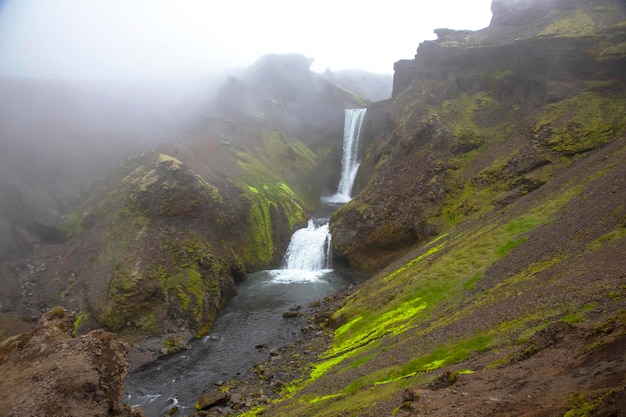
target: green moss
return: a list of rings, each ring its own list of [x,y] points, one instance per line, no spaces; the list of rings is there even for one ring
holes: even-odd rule
[[[75,336],[77,335],[80,328],[80,326],[83,322],[89,318],[89,314],[85,312],[80,312],[77,316],[74,322],[73,328],[72,335]]]
[[[181,305],[184,311],[189,311],[190,306],[194,305],[197,310],[202,310],[205,293],[202,276],[199,271],[192,269],[186,269],[168,278],[165,283],[166,288],[174,290],[178,297]]]
[[[265,193],[267,197],[276,202],[287,197],[312,210],[316,208],[319,203],[319,186],[315,181],[311,181],[316,175],[317,156],[305,145],[297,139],[275,130],[263,129],[259,133],[257,146],[253,149],[242,148],[237,151],[238,162],[242,170],[239,184],[259,190],[266,186]],[[294,171],[301,175],[293,175]]]
[[[393,277],[399,274],[409,268],[416,263],[421,261],[425,258],[434,254],[445,246],[445,242],[437,246],[431,247],[425,252],[409,262],[409,263],[391,273],[384,278],[386,281],[393,279]],[[431,242],[424,246],[427,248],[435,242],[447,235],[448,233],[441,235]]]
[[[577,310],[565,315],[561,320],[565,322],[571,324],[575,324],[584,320],[585,314],[594,309],[597,305],[597,303],[589,303],[584,305],[582,309],[578,309]]]
[[[174,306],[179,305],[188,323],[198,329],[198,335],[208,330],[216,312],[216,306],[223,302],[220,295],[218,277],[223,267],[220,262],[212,258],[212,249],[199,234],[191,232],[180,232],[162,240],[162,249],[157,254],[143,263],[130,261],[137,257],[132,253],[127,254],[129,261],[123,258],[116,261],[113,268],[106,305],[98,316],[98,321],[109,329],[118,332],[125,338],[158,334],[168,311]],[[217,276],[204,277],[201,268],[207,273],[212,272]]]
[[[596,401],[592,401],[588,400],[585,394],[580,392],[578,392],[571,395],[567,402],[566,407],[567,411],[563,415],[563,417],[586,417],[594,415],[597,409],[597,405]]]
[[[441,213],[443,214],[442,219],[446,220],[446,226],[451,227],[457,224],[461,221],[469,217],[476,218],[492,211],[494,207],[493,201],[496,194],[491,188],[480,188],[470,182],[465,182],[461,188],[452,193],[448,193],[442,206]]]
[[[82,233],[83,229],[84,216],[83,213],[71,213],[63,216],[63,230],[67,237],[70,238],[80,235]]]
[[[622,225],[619,225],[613,230],[603,235],[596,239],[588,245],[588,248],[592,250],[600,250],[604,245],[617,240],[622,239],[626,237],[626,224]]]
[[[541,330],[545,329],[552,322],[548,321],[544,321],[537,325],[532,326],[527,328],[521,332],[518,336],[516,340],[516,344],[523,345],[529,342],[531,337],[536,333]]]
[[[546,141],[547,145],[557,152],[574,154],[588,151],[614,139],[626,131],[626,104],[623,99],[608,97],[592,91],[585,91],[578,95],[547,106],[541,113],[536,122],[535,132],[548,131],[549,135]]]
[[[350,322],[348,330],[338,329],[333,349],[332,349],[325,355],[334,355],[338,353],[348,351],[369,343],[385,335],[395,335],[401,333],[406,330],[409,324],[408,320],[414,318],[416,314],[425,309],[428,304],[418,297],[407,301],[392,309],[376,316],[364,314],[364,319]],[[351,337],[343,337],[347,332]]]
[[[626,56],[626,42],[618,43],[619,44],[612,45],[601,51],[600,55],[601,59],[605,59],[620,58]]]
[[[471,278],[463,284],[463,288],[466,290],[471,290],[477,283],[481,281],[484,275],[485,274],[481,271],[479,272],[478,272]]]
[[[147,335],[151,335],[158,334],[160,330],[160,326],[158,325],[154,314],[148,314],[141,317],[137,322],[138,327],[140,328],[143,334]]]
[[[245,199],[249,204],[249,208],[248,215],[246,220],[248,233],[248,238],[246,243],[243,247],[242,256],[248,264],[263,266],[270,266],[274,257],[275,253],[272,217],[271,212],[273,202],[266,197],[265,193],[255,189],[250,193],[246,193],[242,194],[242,199]]]
[[[572,37],[591,35],[595,33],[595,24],[593,19],[589,14],[584,11],[576,11],[576,12],[565,16],[544,28],[539,34],[541,36],[574,36]]]

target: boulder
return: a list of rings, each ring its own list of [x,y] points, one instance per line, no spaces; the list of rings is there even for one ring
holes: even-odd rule
[[[72,337],[76,317],[63,308],[57,307],[45,313],[31,332],[10,338],[0,345],[0,392],[12,394],[0,396],[0,408],[4,414],[17,417],[36,416],[132,416],[137,417],[144,416],[143,411],[121,404],[126,374],[126,346],[116,339],[116,335],[97,329],[80,337]]]
[[[196,402],[195,408],[200,411],[201,410],[206,410],[212,407],[223,405],[227,404],[229,400],[228,394],[219,390],[215,390],[210,392],[209,392],[202,395],[197,403]]]

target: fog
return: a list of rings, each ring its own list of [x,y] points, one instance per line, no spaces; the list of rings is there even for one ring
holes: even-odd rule
[[[434,28],[479,29],[487,26],[491,17],[490,0],[441,0],[430,2],[409,2],[398,0],[366,2],[352,0],[304,2],[281,0],[254,1],[236,0],[218,2],[206,0],[0,0],[0,262],[33,245],[36,239],[28,230],[33,224],[60,225],[63,214],[74,209],[123,158],[160,145],[199,134],[209,117],[213,98],[228,75],[239,75],[265,54],[299,53],[312,60],[311,70],[319,73],[349,69],[388,75],[383,78],[390,85],[394,62],[412,58],[420,41],[434,38]],[[350,78],[369,79],[364,73],[350,72]],[[348,76],[348,72],[334,76],[336,81]]]
[[[458,29],[479,29],[488,26],[491,17],[490,0],[454,0],[420,1],[391,0],[376,2],[320,0],[315,2],[276,0],[257,1],[243,0],[216,1],[200,0],[167,1],[163,0],[9,0],[0,3],[0,75],[54,78],[115,78],[124,77],[195,76],[218,70],[247,66],[268,53],[300,53],[314,59],[312,69],[320,73],[327,69],[360,69],[378,73],[392,73],[394,61],[412,58],[419,43],[424,40],[434,38],[433,29],[443,27]]]

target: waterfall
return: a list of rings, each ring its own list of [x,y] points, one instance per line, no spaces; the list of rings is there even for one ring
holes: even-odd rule
[[[282,269],[270,271],[275,281],[289,282],[298,281],[314,281],[331,271],[331,237],[328,222],[322,224],[318,224],[312,219],[310,219],[306,228],[302,228],[298,230],[293,234],[286,253]]]
[[[275,281],[283,282],[304,281],[314,281],[332,270],[331,248],[331,235],[329,231],[328,219],[321,219],[324,223],[310,219],[306,228],[299,229],[293,234],[286,253],[282,269],[270,271]],[[345,109],[342,167],[340,181],[335,195],[322,199],[327,203],[347,203],[351,198],[351,192],[359,166],[359,141],[362,123],[367,109]]]
[[[284,269],[292,270],[313,271],[317,271],[329,268],[331,263],[330,257],[331,247],[331,239],[328,222],[322,225],[318,225],[311,219],[308,223],[307,227],[297,230],[293,235],[286,253],[285,258]]]
[[[345,109],[343,146],[342,167],[340,179],[337,191],[334,195],[324,199],[325,201],[333,203],[347,203],[351,198],[351,193],[360,163],[359,156],[359,144],[361,129],[366,111],[366,109]]]

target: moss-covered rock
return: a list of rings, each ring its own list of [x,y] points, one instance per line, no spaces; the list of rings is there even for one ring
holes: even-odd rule
[[[494,17],[489,28],[478,32],[437,30],[439,40],[421,43],[415,60],[397,62],[392,101],[386,104],[387,123],[377,125],[359,179],[362,189],[356,198],[334,215],[330,225],[337,259],[345,258],[353,268],[369,271],[379,270],[407,250],[467,218],[478,218],[498,208],[504,207],[545,184],[556,171],[567,165],[569,158],[598,148],[618,139],[626,132],[624,74],[616,70],[623,58],[619,52],[620,39],[624,36],[624,8],[611,0],[592,5],[587,2],[539,2],[534,0],[514,3],[494,1]],[[502,35],[505,29],[519,36]]]

